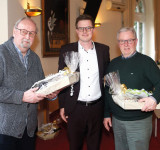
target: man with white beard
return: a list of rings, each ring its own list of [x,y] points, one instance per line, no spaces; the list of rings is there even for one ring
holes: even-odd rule
[[[42,100],[46,97],[47,98],[53,98],[57,96],[57,92],[51,94],[47,96],[42,94],[37,94],[36,92],[37,88],[31,89],[31,86],[36,82],[44,78],[44,73],[41,64],[40,60],[37,54],[33,52],[30,48],[34,41],[35,37],[37,33],[37,28],[35,22],[31,19],[25,17],[17,21],[13,29],[13,36],[7,41],[0,46],[0,150],[35,150],[35,133],[37,126],[37,108],[38,102]]]

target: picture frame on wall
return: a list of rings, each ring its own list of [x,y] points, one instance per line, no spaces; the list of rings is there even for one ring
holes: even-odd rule
[[[41,0],[42,4],[42,44],[43,42],[42,51],[43,57],[58,57],[61,46],[67,44],[69,41],[69,0]]]

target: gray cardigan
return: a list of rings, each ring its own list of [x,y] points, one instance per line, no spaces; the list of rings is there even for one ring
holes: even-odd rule
[[[0,134],[2,134],[17,137],[17,138],[21,138],[24,132],[26,125],[27,127],[28,134],[31,138],[33,136],[37,126],[37,104],[33,104],[27,103],[22,102],[22,98],[25,91],[31,88],[31,87],[35,82],[44,78],[44,75],[40,60],[38,56],[32,51],[31,50],[28,59],[28,67],[26,71],[26,69],[22,63],[20,59],[13,43],[13,37],[11,37],[8,41],[1,45],[0,46]]]

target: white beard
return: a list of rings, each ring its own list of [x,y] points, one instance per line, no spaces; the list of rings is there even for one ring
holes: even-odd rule
[[[30,40],[24,39],[21,43],[21,47],[24,48],[28,48],[29,49],[31,45]],[[24,42],[28,42],[28,44],[24,44]]]

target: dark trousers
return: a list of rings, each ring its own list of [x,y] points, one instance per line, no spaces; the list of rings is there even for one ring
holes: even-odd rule
[[[0,134],[0,150],[35,150],[35,137],[29,137],[27,134],[27,130],[26,128],[23,136],[23,137],[19,139],[20,138],[17,138],[5,135]]]
[[[70,146],[70,150],[81,150],[83,146],[84,139],[86,139],[87,147],[88,150],[99,150],[100,148],[100,144],[102,131],[103,119],[103,106],[102,101],[90,106],[86,106],[81,104],[76,104],[76,107],[74,111],[71,115],[68,116],[68,121],[67,125],[68,129],[67,129],[69,140]]]

